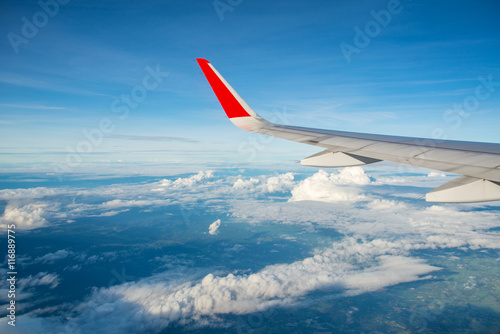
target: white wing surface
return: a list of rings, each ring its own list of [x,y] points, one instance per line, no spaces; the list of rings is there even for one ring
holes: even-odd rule
[[[462,176],[435,189],[426,195],[426,200],[430,202],[476,202],[500,200],[500,144],[428,139],[336,131],[275,124],[267,121],[254,112],[250,107],[207,60],[197,59],[200,66],[229,119],[237,126],[246,130],[323,148],[321,152],[301,160],[301,165],[323,167],[339,167],[363,165],[384,160],[419,167],[427,168],[460,175]]]

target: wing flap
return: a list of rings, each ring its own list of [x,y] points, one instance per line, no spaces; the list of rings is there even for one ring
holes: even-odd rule
[[[430,202],[451,203],[457,203],[478,202],[500,200],[500,183],[487,180],[462,176],[443,185],[426,194],[426,201]]]

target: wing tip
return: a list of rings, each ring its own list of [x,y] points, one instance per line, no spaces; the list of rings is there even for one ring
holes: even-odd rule
[[[251,117],[250,107],[244,101],[215,69],[208,60],[201,58],[196,58],[198,63],[214,92],[229,119],[241,117]]]
[[[203,58],[196,58],[196,62],[197,61],[199,65],[203,64],[207,64],[211,63],[207,60]]]
[[[196,58],[196,59],[207,79],[221,105],[229,119],[237,126],[246,130],[255,131],[268,123],[254,112],[251,108],[230,85],[217,71],[208,60],[201,58]]]

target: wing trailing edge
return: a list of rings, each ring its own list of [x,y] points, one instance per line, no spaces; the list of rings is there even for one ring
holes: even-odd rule
[[[305,166],[322,167],[337,167],[358,166],[378,162],[382,160],[380,160],[352,154],[341,152],[333,152],[329,150],[326,150],[301,160],[301,164]]]

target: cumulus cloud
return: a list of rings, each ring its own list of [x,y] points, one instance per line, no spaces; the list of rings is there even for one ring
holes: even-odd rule
[[[218,219],[212,223],[209,227],[209,234],[211,235],[215,235],[219,233],[218,230],[219,226],[220,228],[221,221],[222,220]]]
[[[269,194],[267,193],[285,192],[290,191],[295,185],[294,178],[294,174],[290,172],[282,174],[276,176],[255,178],[254,177],[247,179],[240,177],[234,182],[232,188],[234,192],[241,194],[248,194],[258,192],[258,193]]]
[[[292,196],[291,201],[302,201],[307,200],[329,202],[352,202],[362,200],[366,198],[357,188],[350,186],[348,187],[340,185],[364,185],[370,183],[370,178],[364,172],[362,168],[358,167],[352,167],[350,168],[345,168],[338,174],[333,173],[329,174],[322,170],[300,182],[298,185],[291,190]]]
[[[159,184],[163,187],[169,187],[176,188],[191,187],[197,183],[205,179],[209,179],[213,177],[214,175],[214,171],[212,170],[208,170],[204,171],[201,171],[197,174],[187,178],[179,178],[174,181],[167,179],[162,180]]]
[[[45,217],[51,206],[48,203],[38,202],[29,203],[24,205],[18,202],[9,202],[6,207],[3,215],[0,219],[2,227],[5,228],[9,224],[15,224],[17,229],[32,229],[47,226],[48,222]]]
[[[329,177],[330,180],[338,184],[366,185],[372,182],[371,178],[369,177],[361,167],[348,167],[341,169],[338,174],[331,173]],[[319,171],[322,172],[322,170]]]
[[[262,188],[265,193],[284,192],[289,190],[295,185],[294,180],[294,174],[290,172],[276,176],[270,177],[263,183]]]
[[[256,186],[260,183],[260,180],[256,178],[251,178],[247,180],[241,179],[243,178],[239,178],[234,182],[233,187],[233,189],[237,190],[254,191]]]

